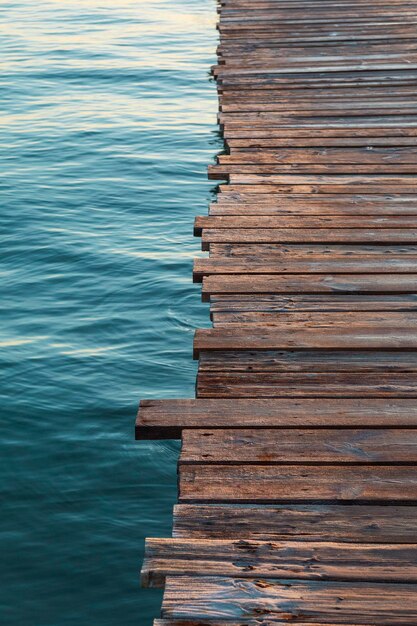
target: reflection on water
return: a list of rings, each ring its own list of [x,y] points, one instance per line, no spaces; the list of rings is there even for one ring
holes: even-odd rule
[[[160,608],[160,592],[139,592],[137,582],[144,536],[166,535],[170,530],[172,504],[176,495],[176,461],[178,449],[176,442],[133,443],[133,419],[139,397],[186,397],[194,394],[195,365],[191,360],[193,327],[208,325],[207,308],[200,304],[199,288],[191,283],[192,258],[200,246],[192,236],[193,215],[206,210],[212,187],[206,180],[206,166],[220,148],[215,126],[217,107],[214,85],[208,81],[207,70],[215,60],[215,0],[148,0],[145,4],[136,0],[58,0],[7,2],[0,3],[1,172],[1,277],[2,281],[0,355],[2,370],[2,552],[8,574],[0,587],[0,602],[4,623],[15,626],[118,625],[149,626]]]

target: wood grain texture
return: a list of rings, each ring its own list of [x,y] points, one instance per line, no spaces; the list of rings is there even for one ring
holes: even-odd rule
[[[257,326],[252,325],[245,328],[234,328],[224,327],[212,329],[200,329],[196,331],[194,339],[194,358],[198,358],[200,351],[243,350],[303,349],[358,350],[385,350],[394,349],[417,350],[417,329],[416,325],[407,324],[402,327],[386,324],[359,324],[353,328],[349,328],[345,323],[339,324],[334,322],[327,325],[324,321],[319,327],[299,328],[296,324],[292,327],[278,325],[273,327]]]
[[[417,274],[375,274],[291,274],[273,275],[266,277],[262,275],[216,276],[208,276],[203,279],[202,299],[207,302],[213,294],[229,294],[315,294],[362,294],[417,293]]]
[[[261,623],[264,626],[288,626],[288,622],[280,620],[269,620],[260,622],[259,619],[251,620],[245,620],[247,619],[237,621],[211,620],[208,621],[199,619],[197,620],[158,619],[154,621],[154,626],[260,626]],[[297,621],[297,626],[335,626],[335,623],[313,622],[301,622]],[[369,624],[361,624],[358,626],[372,626]],[[351,624],[347,626],[353,626]]]
[[[304,313],[309,312],[320,313],[339,312],[356,313],[360,311],[386,312],[407,311],[417,311],[417,294],[389,294],[384,293],[372,294],[339,293],[323,294],[254,294],[215,294],[210,297],[210,308],[212,315],[219,313],[259,312],[272,313]]]
[[[358,581],[375,582],[417,582],[417,544],[364,544],[336,542],[260,541],[251,539],[227,540],[205,539],[173,539],[153,538],[146,541],[144,563],[141,574],[142,585],[146,587],[162,587],[167,576],[225,576],[237,578],[252,578],[256,576],[268,579],[282,577],[290,579]]]
[[[375,505],[277,505],[273,506],[237,505],[205,505],[179,504],[174,507],[174,521],[173,536],[179,538],[236,539],[255,539],[267,541],[285,540],[310,541],[327,541],[377,543],[415,543],[417,538],[416,521],[416,510],[415,506]]]
[[[257,258],[245,257],[238,259],[194,259],[193,278],[194,282],[202,282],[204,277],[215,275],[259,275],[302,274],[333,274],[337,273],[346,274],[369,274],[373,273],[380,274],[386,272],[390,274],[396,273],[401,274],[417,274],[417,256],[395,257],[388,258],[384,255],[376,255],[369,256],[358,256],[352,259],[346,256],[340,258],[335,255],[329,258],[305,259],[266,261]]]
[[[414,626],[417,611],[416,588],[415,584],[342,583],[338,582],[328,582],[253,579],[249,580],[215,577],[169,577],[167,581],[162,610],[163,617],[181,619],[218,619],[243,620],[242,624],[248,619],[258,620],[262,626],[272,626],[275,620],[281,619],[285,622],[298,623],[309,619],[314,623],[321,623],[325,620],[339,624],[362,624],[368,621],[374,626]]]
[[[284,465],[276,466],[268,464],[262,465],[198,465],[182,465],[180,469],[179,492],[179,502],[186,502],[218,503],[222,502],[245,503],[284,503],[329,502],[402,503],[417,503],[417,477],[414,466],[350,466],[344,465],[334,466]]]
[[[305,429],[273,430],[252,428],[250,429],[217,429],[185,430],[182,435],[183,443],[180,458],[180,464],[285,464],[289,463],[321,465],[326,464],[412,464],[417,462],[417,430],[409,429]]]

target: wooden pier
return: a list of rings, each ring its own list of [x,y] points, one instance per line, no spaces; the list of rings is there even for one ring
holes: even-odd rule
[[[137,420],[137,439],[182,438],[179,466],[179,504],[175,507],[173,537],[148,539],[141,581],[146,586],[165,586],[161,617],[154,626],[319,626],[417,626],[417,0],[223,0],[220,9],[218,64],[213,70],[218,83],[221,123],[227,150],[209,170],[210,178],[224,180],[207,216],[196,218],[195,229],[210,257],[195,260],[194,279],[202,282],[203,300],[210,302],[213,328],[196,331],[193,356],[200,360],[195,399],[142,401]]]

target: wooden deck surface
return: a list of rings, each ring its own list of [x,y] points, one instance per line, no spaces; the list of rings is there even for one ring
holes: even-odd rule
[[[202,283],[202,298],[209,303],[213,328],[196,330],[193,356],[199,360],[195,399],[141,401],[136,427],[137,439],[182,438],[179,466],[179,502],[174,511],[173,537],[148,539],[141,579],[144,586],[165,587],[162,611],[154,626],[348,626],[416,626],[417,614],[417,0],[221,0],[217,67],[213,68],[219,91],[219,119],[227,149],[209,169],[209,178],[222,181],[208,215],[197,217],[194,229],[209,257],[195,259],[194,280]]]

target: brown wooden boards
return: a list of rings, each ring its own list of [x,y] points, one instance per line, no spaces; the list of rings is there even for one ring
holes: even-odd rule
[[[144,586],[166,586],[161,617],[154,626],[339,626],[415,626],[417,619],[417,109],[417,0],[219,0],[218,64],[212,68],[219,95],[219,125],[225,141],[224,151],[209,168],[209,178],[221,181],[207,216],[197,216],[194,229],[207,255],[194,261],[194,280],[202,283],[203,301],[209,301],[212,326],[195,333],[194,356],[199,359],[195,400],[142,400],[136,423],[136,438],[182,439],[178,468],[179,503],[174,510],[173,538],[148,539],[142,577]]]

